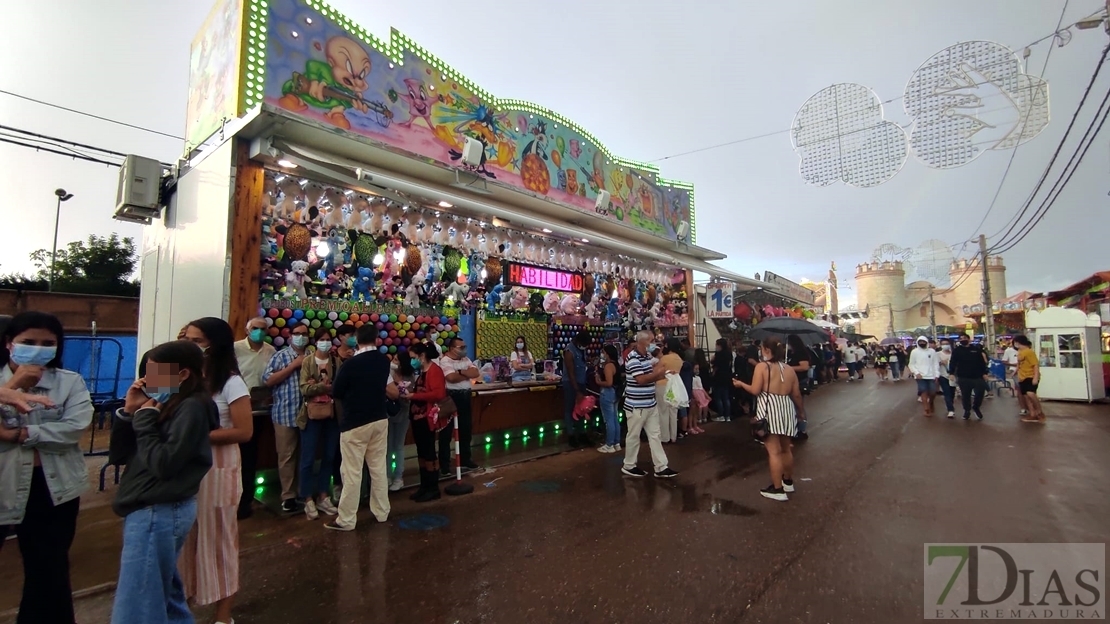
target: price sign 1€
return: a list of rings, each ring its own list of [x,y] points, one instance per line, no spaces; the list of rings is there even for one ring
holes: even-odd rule
[[[707,285],[706,289],[707,299],[707,316],[710,318],[733,318],[733,285],[730,283],[712,283]]]

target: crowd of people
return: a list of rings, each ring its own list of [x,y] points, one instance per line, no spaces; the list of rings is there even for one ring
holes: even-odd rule
[[[476,468],[470,456],[470,382],[479,375],[462,338],[449,339],[442,354],[434,343],[417,343],[398,357],[382,353],[374,326],[341,326],[334,334],[295,325],[288,346],[278,351],[264,341],[264,319],[249,320],[244,340],[234,341],[232,328],[219,318],[200,318],[182,328],[176,340],[156,346],[142,356],[137,380],[130,386],[112,428],[108,461],[125,467],[112,508],[125,522],[112,622],[191,622],[190,605],[214,605],[216,624],[231,624],[234,599],[240,588],[238,520],[250,514],[257,444],[256,417],[273,419],[283,512],[332,517],[322,526],[333,531],[354,531],[361,498],[368,498],[373,519],[385,523],[390,513],[389,491],[404,487],[404,441],[411,426],[421,480],[411,499],[424,503],[440,498],[439,478],[448,473],[452,433],[436,415],[447,408],[459,418],[459,467]],[[918,338],[912,347],[822,344],[808,347],[796,335],[735,345],[719,339],[711,356],[675,338],[659,344],[651,332],[641,331],[623,351],[608,343],[597,362],[586,362],[587,333],[576,337],[563,362],[568,442],[576,448],[592,444],[576,407],[586,393],[597,393],[606,427],[601,453],[624,453],[622,474],[636,479],[649,475],[639,464],[642,432],[647,439],[655,478],[675,478],[664,446],[704,432],[705,421],[747,418],[754,436],[766,448],[771,482],[760,494],[784,502],[795,491],[793,445],[804,436],[807,417],[803,396],[820,384],[837,380],[843,363],[850,381],[860,379],[869,364],[881,379],[912,377],[926,416],[931,416],[936,393],[941,394],[952,419],[956,391],[961,393],[964,420],[981,413],[989,375],[987,353],[965,335],[956,343]],[[65,336],[61,323],[51,314],[25,311],[0,330],[0,471],[0,541],[14,530],[22,555],[25,583],[17,622],[74,622],[68,562],[81,496],[88,488],[88,475],[79,443],[94,411],[82,376],[61,367]],[[1028,337],[1016,336],[1014,354],[1005,356],[1020,390],[1025,423],[1046,421],[1036,393],[1040,370]],[[522,337],[517,340],[516,361],[535,361]],[[680,380],[688,400],[676,401],[667,388]],[[628,426],[622,439],[618,412],[622,406]]]

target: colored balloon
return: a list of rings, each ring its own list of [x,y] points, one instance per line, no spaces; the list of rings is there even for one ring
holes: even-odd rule
[[[281,311],[281,317],[287,319],[291,318],[293,314],[293,311],[289,309],[285,309]]]
[[[275,325],[280,328],[285,327],[286,323],[286,319],[282,318],[279,318],[275,320]]]
[[[271,308],[267,313],[268,316],[272,318],[276,318],[280,315],[280,311],[276,308]]]
[[[293,311],[293,318],[299,320],[304,318],[306,313],[302,310],[298,309]]]

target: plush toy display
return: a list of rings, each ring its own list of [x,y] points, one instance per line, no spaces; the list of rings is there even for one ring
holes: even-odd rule
[[[286,273],[287,295],[301,299],[307,299],[307,294],[305,285],[308,280],[306,273],[310,264],[304,261],[295,261],[291,263],[290,273]]]

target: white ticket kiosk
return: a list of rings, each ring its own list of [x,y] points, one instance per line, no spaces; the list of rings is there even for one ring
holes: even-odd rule
[[[1091,402],[1105,398],[1105,389],[1102,376],[1101,363],[1100,320],[1097,314],[1086,314],[1080,310],[1055,307],[1049,307],[1041,311],[1031,310],[1026,314],[1026,324],[1041,366],[1041,377],[1037,394],[1041,399],[1054,400],[1074,400]]]

